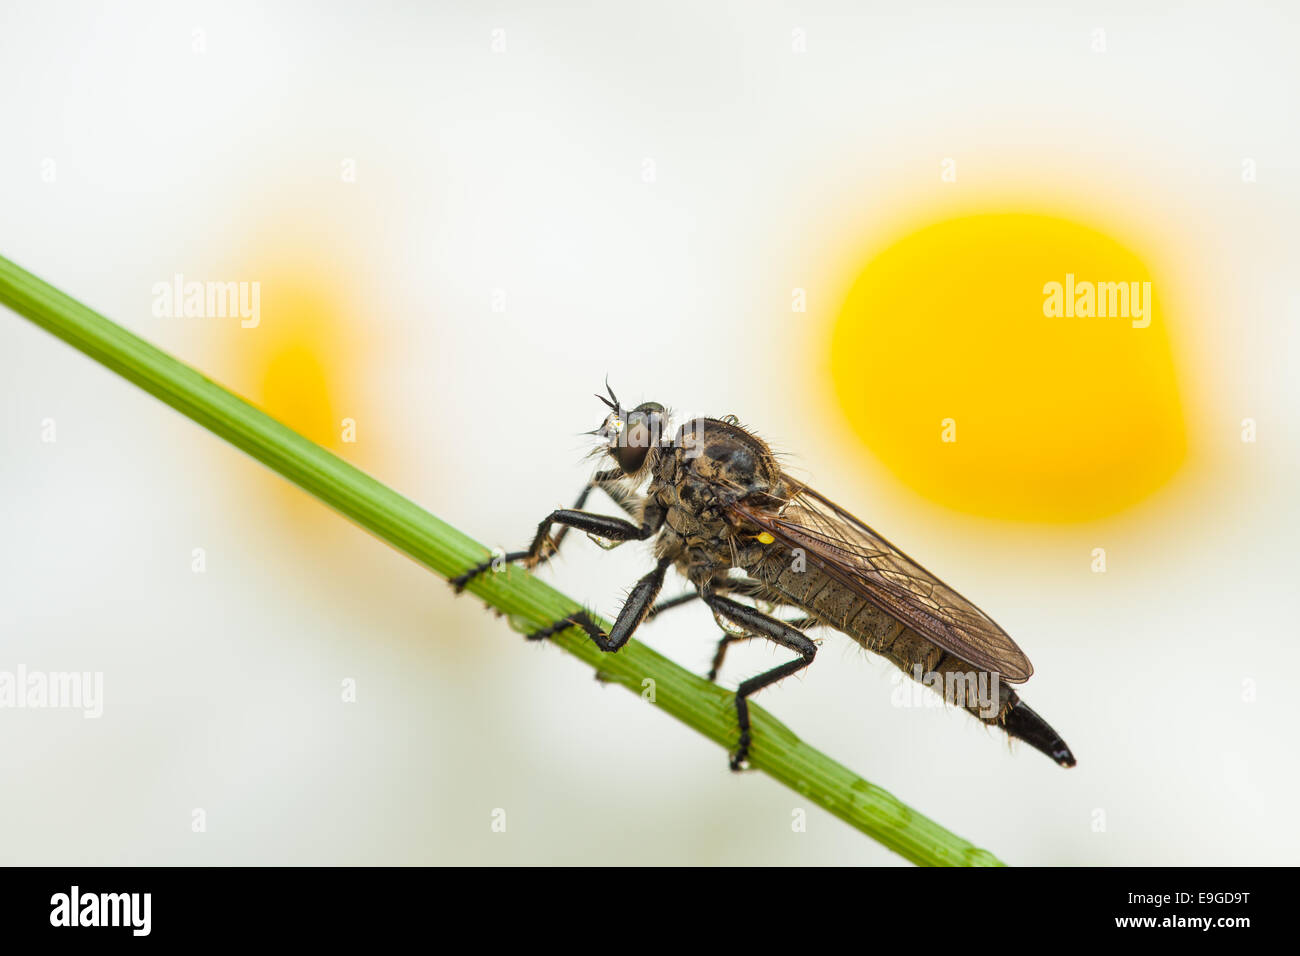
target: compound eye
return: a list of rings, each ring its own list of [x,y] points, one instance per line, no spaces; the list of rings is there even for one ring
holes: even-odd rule
[[[623,444],[632,448],[647,449],[652,442],[650,423],[643,414],[633,413],[628,419],[623,436]]]
[[[614,455],[622,471],[626,474],[631,475],[641,470],[645,462],[649,450],[648,446],[637,447],[624,445],[614,449]]]
[[[658,417],[653,411],[639,408],[629,414],[625,421],[621,421],[611,436],[612,452],[625,474],[633,474],[641,470],[646,460],[649,450],[658,440],[657,430],[660,424]]]

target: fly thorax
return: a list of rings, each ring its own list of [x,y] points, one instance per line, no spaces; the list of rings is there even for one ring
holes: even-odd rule
[[[694,453],[686,461],[693,474],[719,491],[733,497],[745,497],[751,494],[770,492],[782,479],[781,470],[772,452],[763,441],[731,421],[710,419],[704,422],[703,439],[695,444]]]
[[[687,472],[668,492],[666,521],[671,527],[692,544],[721,541],[730,529],[724,515],[723,503],[719,497],[715,488],[706,482]]]

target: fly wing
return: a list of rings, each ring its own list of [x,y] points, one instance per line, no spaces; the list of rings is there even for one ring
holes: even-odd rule
[[[877,607],[958,658],[1015,683],[1026,681],[1034,670],[1028,659],[1007,633],[986,614],[862,522],[807,486],[787,478],[795,493],[775,510],[739,500],[729,506],[731,514],[765,531],[789,548],[800,548],[815,565]]]

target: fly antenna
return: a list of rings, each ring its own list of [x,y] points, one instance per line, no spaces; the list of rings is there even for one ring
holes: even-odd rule
[[[616,413],[621,413],[621,404],[613,392],[608,380],[608,376],[606,376],[605,383],[607,391],[609,395],[609,400],[597,393],[596,397],[608,406],[612,410]]]

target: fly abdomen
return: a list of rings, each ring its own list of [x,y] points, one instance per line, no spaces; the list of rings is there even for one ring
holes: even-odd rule
[[[1002,728],[1011,737],[1022,740],[1067,768],[1075,765],[1074,757],[1060,736],[996,674],[983,671],[933,643],[815,566],[802,566],[786,548],[769,548],[748,570],[751,576],[764,582],[785,601],[852,638],[865,649],[888,660],[911,678],[985,723]]]
[[[1010,737],[1023,740],[1031,746],[1050,757],[1063,767],[1073,767],[1077,763],[1070,749],[1057,732],[1040,716],[1021,701],[1015,691],[1010,691],[1010,705],[1003,716],[1001,725]]]
[[[903,625],[814,565],[809,565],[785,548],[769,548],[756,563],[746,568],[751,576],[766,583],[786,601],[851,637],[867,649],[884,655],[904,629]]]
[[[976,667],[937,646],[909,629],[903,628],[897,638],[880,653],[911,677],[942,696],[945,701],[961,707],[984,723],[1002,728],[1011,738],[1023,740],[1064,767],[1075,766],[1075,758],[1059,734],[1040,716],[1023,702],[1009,684],[1000,679],[999,675]],[[850,635],[870,649],[857,635]]]

